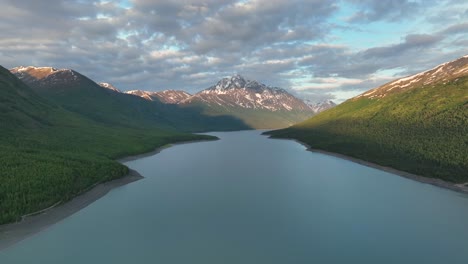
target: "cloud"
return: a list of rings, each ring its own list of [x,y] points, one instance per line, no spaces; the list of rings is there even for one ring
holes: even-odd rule
[[[438,42],[442,40],[442,37],[437,35],[419,34],[412,34],[406,36],[403,42],[397,44],[381,47],[377,47],[368,49],[361,53],[362,56],[367,59],[385,59],[396,55],[405,53],[410,51],[413,52],[419,49],[425,49],[429,47],[433,46]]]
[[[389,79],[423,70],[443,62],[466,54],[468,23],[466,15],[468,8],[464,1],[450,0],[424,2],[420,1],[320,0],[200,0],[184,1],[162,0],[132,0],[123,6],[117,1],[81,0],[51,0],[46,3],[32,0],[0,0],[0,18],[0,64],[10,68],[21,65],[52,66],[59,68],[72,68],[97,81],[111,82],[121,90],[140,89],[152,90],[171,89],[184,89],[193,93],[210,86],[223,77],[238,73],[273,86],[286,88],[293,92],[300,89],[297,94],[311,98],[335,98],[340,101],[345,97],[383,83]],[[380,36],[395,36],[374,44],[359,35],[374,32]],[[377,29],[369,27],[376,22],[386,23],[384,27]]]

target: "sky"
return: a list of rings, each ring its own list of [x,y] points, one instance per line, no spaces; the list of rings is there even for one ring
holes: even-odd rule
[[[20,66],[45,66],[73,69],[98,82],[108,82],[122,90],[142,90],[155,91],[169,89],[179,89],[194,93],[214,85],[219,79],[236,74],[276,87],[281,87],[300,97],[316,102],[330,98],[338,103],[394,79],[416,73],[468,54],[468,2],[464,0],[308,0],[172,0],[124,0],[120,1],[54,0],[0,0],[0,65],[9,68]]]

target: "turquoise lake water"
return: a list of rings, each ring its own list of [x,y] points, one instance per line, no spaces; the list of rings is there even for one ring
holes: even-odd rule
[[[411,180],[335,157],[305,151],[305,147],[293,141],[268,139],[257,131],[211,133],[222,140],[178,145],[164,150],[159,154],[124,163],[142,174],[146,179],[112,190],[109,194],[68,218],[40,233],[0,252],[0,264],[39,263],[58,264],[99,263],[224,264],[237,263],[241,264],[348,263],[468,263],[468,196]]]

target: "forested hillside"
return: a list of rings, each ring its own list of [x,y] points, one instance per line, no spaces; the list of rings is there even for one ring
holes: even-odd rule
[[[274,138],[293,138],[309,144],[313,148],[340,153],[386,166],[429,177],[440,178],[444,180],[459,183],[468,182],[468,79],[467,72],[468,58],[464,57],[456,61],[444,64],[429,71],[413,76],[401,79],[365,93],[347,101],[308,120],[286,129],[269,132]]]
[[[50,101],[41,97],[4,68],[0,66],[0,224],[15,221],[23,215],[46,208],[60,201],[66,201],[95,183],[121,177],[128,172],[127,168],[114,160],[119,157],[146,152],[169,143],[197,139],[209,139],[213,137],[180,133],[173,130],[160,129],[155,126],[142,129],[120,126],[115,124],[101,123],[65,109]]]

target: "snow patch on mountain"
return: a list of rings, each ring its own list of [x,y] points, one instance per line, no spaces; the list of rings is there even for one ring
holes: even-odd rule
[[[61,83],[65,81],[75,81],[79,79],[79,77],[77,73],[70,69],[58,69],[51,67],[20,66],[10,69],[10,72],[25,82],[31,84],[37,83],[44,86]]]
[[[365,92],[354,98],[368,97],[366,98],[377,99],[382,98],[392,93],[416,87],[429,85],[441,81],[446,81],[464,75],[468,72],[468,54],[459,59],[441,64],[429,70],[409,76],[401,78],[383,85],[379,87]]]
[[[150,91],[134,90],[130,91],[128,91],[125,93],[142,97],[143,98],[150,101],[159,101],[163,103],[170,104],[177,104],[182,101],[192,96],[192,95],[184,91],[178,90],[167,90],[154,92]]]
[[[279,88],[271,87],[253,80],[247,80],[238,74],[231,77],[221,79],[217,84],[206,89],[181,102],[181,104],[189,104],[198,101],[210,105],[215,105],[233,108],[258,109],[262,109],[270,111],[290,111],[313,112],[311,108],[303,101],[295,97],[283,89]]]

